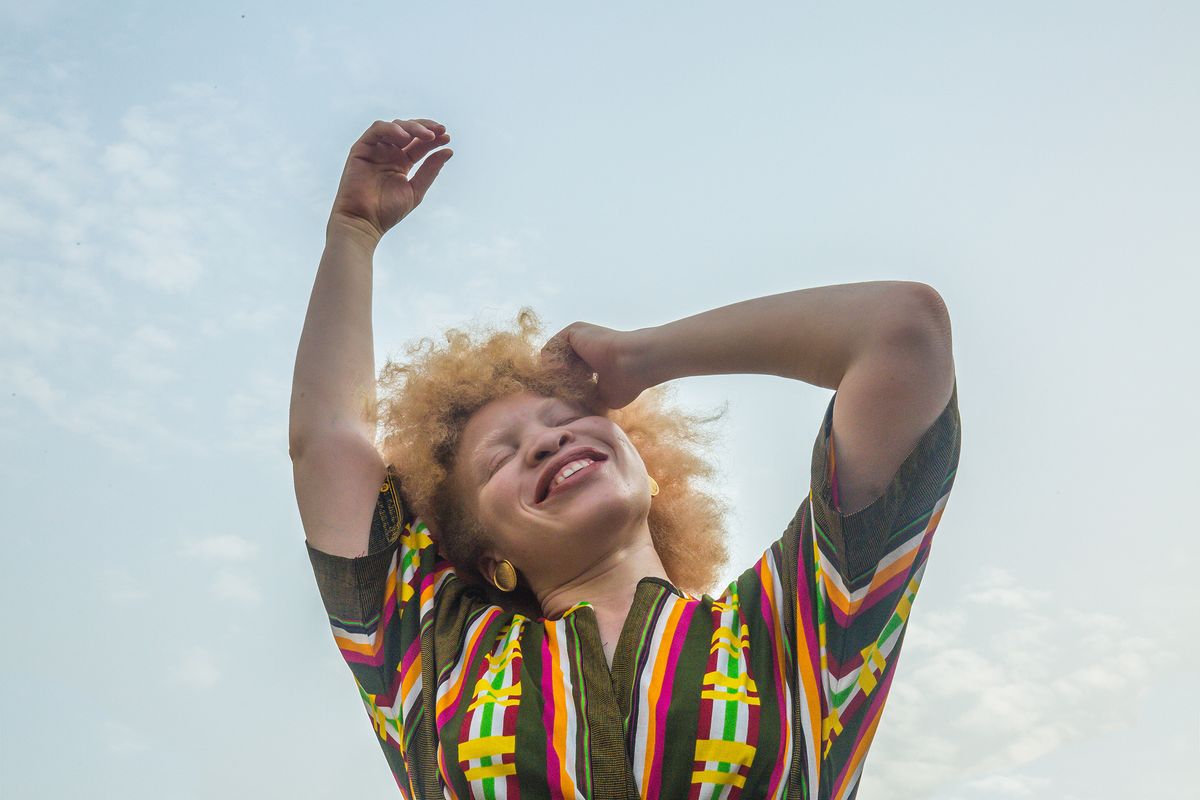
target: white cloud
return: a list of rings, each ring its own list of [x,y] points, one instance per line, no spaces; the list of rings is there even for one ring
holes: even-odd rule
[[[183,552],[185,556],[224,561],[244,561],[252,558],[257,554],[258,545],[236,534],[220,534],[187,541],[183,546]]]
[[[862,795],[891,800],[930,796],[995,798],[1043,796],[1041,780],[1021,775],[1020,770],[1075,742],[1134,724],[1140,699],[1146,694],[1159,667],[1173,662],[1169,635],[1140,621],[1073,608],[1051,591],[1029,586],[1003,570],[989,570],[963,590],[967,602],[951,611],[922,615],[918,596],[889,702],[864,771]]]
[[[216,685],[221,676],[221,672],[212,653],[205,648],[198,646],[193,646],[179,656],[170,673],[171,681],[176,684],[198,689],[206,689]]]
[[[221,569],[216,574],[212,588],[213,594],[220,599],[248,603],[258,603],[261,599],[261,593],[256,582],[248,575],[227,569]]]
[[[116,605],[127,605],[147,600],[151,595],[150,591],[143,585],[134,580],[131,574],[123,568],[107,568],[101,574],[102,591],[107,600]]]
[[[286,315],[276,287],[254,279],[210,305],[207,297],[234,280],[226,266],[252,248],[264,262],[283,257],[286,245],[263,243],[264,215],[279,207],[266,199],[286,195],[304,202],[315,178],[301,140],[283,141],[252,103],[234,101],[210,85],[174,85],[163,99],[116,110],[116,120],[94,120],[75,109],[67,91],[46,96],[37,107],[11,89],[0,93],[0,250],[0,368],[11,380],[16,401],[66,431],[82,434],[121,457],[206,452],[215,445],[287,452],[273,406],[228,434],[225,442],[196,433],[202,426],[180,424],[179,407],[214,384],[195,380],[210,362],[178,361],[181,353],[194,357],[193,341],[212,333],[255,334],[278,324]]]
[[[176,378],[176,371],[156,361],[161,355],[173,352],[177,347],[177,342],[167,331],[150,324],[145,324],[138,327],[119,349],[114,357],[114,364],[137,382],[151,386],[160,385]]]
[[[111,720],[102,725],[101,739],[109,753],[118,756],[127,756],[146,751],[149,747],[149,743],[145,737],[129,726],[121,722]]]
[[[11,390],[19,400],[28,402],[47,419],[66,430],[86,435],[115,453],[129,457],[141,457],[149,444],[166,445],[188,452],[198,452],[205,447],[204,443],[192,440],[175,428],[169,427],[158,419],[156,399],[148,394],[120,387],[70,396],[50,381],[40,369],[22,361],[7,361],[0,356],[0,372],[9,377]]]
[[[985,570],[975,589],[967,594],[967,599],[974,603],[1015,610],[1028,610],[1044,602],[1048,595],[1046,591],[1020,585],[1014,576],[1002,569],[990,568]]]

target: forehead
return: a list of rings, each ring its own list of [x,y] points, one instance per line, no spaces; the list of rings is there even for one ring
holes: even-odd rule
[[[501,437],[513,426],[525,420],[536,419],[561,407],[569,407],[567,403],[561,399],[549,397],[530,392],[524,392],[492,400],[474,413],[464,427],[460,440],[460,445],[466,452],[470,452],[480,446],[486,446],[489,442]]]

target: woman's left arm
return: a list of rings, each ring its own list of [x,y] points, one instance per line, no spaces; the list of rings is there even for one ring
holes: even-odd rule
[[[564,340],[598,373],[601,391],[614,408],[630,403],[643,389],[685,376],[745,373],[773,374],[837,390],[833,424],[841,512],[846,515],[865,507],[882,493],[901,464],[950,399],[955,381],[948,310],[937,291],[922,283],[888,281],[818,287],[759,298],[722,307],[658,326],[623,333],[579,322],[561,331],[555,338]]]

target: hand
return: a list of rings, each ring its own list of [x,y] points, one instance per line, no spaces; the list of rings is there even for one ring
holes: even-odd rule
[[[637,331],[619,331],[584,322],[575,322],[560,331],[548,341],[541,351],[542,358],[556,360],[568,367],[573,359],[580,359],[597,377],[597,386],[602,401],[610,408],[621,408],[632,402],[646,389],[654,385],[644,367],[643,349]]]
[[[375,121],[351,147],[331,211],[329,225],[346,225],[373,238],[376,242],[420,203],[443,166],[453,154],[450,149],[432,150],[449,142],[450,138],[443,125],[429,119],[397,120],[391,122]],[[423,158],[424,162],[411,178],[407,174]]]

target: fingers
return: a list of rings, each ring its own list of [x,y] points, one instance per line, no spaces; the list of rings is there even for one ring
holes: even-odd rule
[[[435,148],[449,143],[450,139],[450,134],[446,132],[440,132],[433,140],[423,139],[414,139],[404,148],[404,152],[414,164],[418,162]]]
[[[542,362],[561,368],[568,368],[583,363],[582,358],[575,349],[571,341],[572,335],[580,326],[581,322],[575,322],[562,329],[548,340],[539,352],[539,357]]]
[[[390,122],[376,120],[359,139],[366,145],[382,145],[403,148],[415,141],[432,141],[445,131],[445,127],[431,120],[405,120],[397,119]]]
[[[437,134],[445,130],[444,127],[437,124],[429,120],[405,120],[397,119],[392,122],[416,139],[429,140],[436,138]],[[430,122],[429,126],[425,126],[424,122]]]
[[[415,203],[419,204],[447,161],[452,157],[453,151],[447,148],[431,153],[425,160],[415,174],[408,179],[415,196]]]

